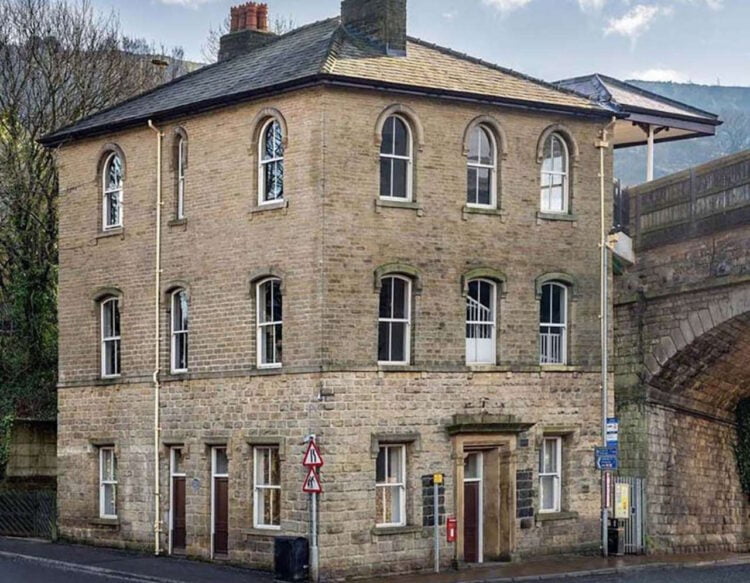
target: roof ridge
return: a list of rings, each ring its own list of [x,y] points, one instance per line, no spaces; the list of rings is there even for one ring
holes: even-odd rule
[[[632,84],[609,76],[597,73],[596,76],[618,85],[623,85],[647,97],[655,98],[666,102],[674,106],[685,110],[689,110],[703,115],[711,119],[719,119],[718,115],[696,107],[678,101]]]
[[[328,74],[332,74],[339,54],[345,30],[344,26],[340,24],[331,36],[326,53],[326,57],[319,69],[319,73]]]
[[[492,69],[541,86],[554,91],[574,96],[584,101],[591,101],[575,91],[565,88],[556,86],[552,83],[543,80],[514,70],[474,56],[411,36],[406,36],[409,41],[438,51],[451,56],[490,68]]]

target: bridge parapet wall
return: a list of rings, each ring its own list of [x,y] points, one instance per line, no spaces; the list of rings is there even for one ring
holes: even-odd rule
[[[750,223],[750,149],[627,190],[630,206],[630,232],[635,241],[636,252],[641,252],[667,244],[703,236]]]

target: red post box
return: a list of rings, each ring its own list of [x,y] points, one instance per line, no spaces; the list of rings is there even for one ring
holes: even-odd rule
[[[457,521],[455,517],[448,517],[446,524],[446,530],[447,542],[455,542],[457,534]]]

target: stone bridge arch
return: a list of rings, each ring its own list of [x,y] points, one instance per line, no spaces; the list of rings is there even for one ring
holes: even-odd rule
[[[738,401],[750,397],[750,151],[630,189],[630,231],[635,243],[636,263],[615,276],[614,330],[615,400],[621,424],[621,474],[646,479],[647,505],[647,533],[650,551],[691,552],[718,550],[746,551],[750,546],[750,505],[740,486],[734,449],[736,440],[735,411]]]

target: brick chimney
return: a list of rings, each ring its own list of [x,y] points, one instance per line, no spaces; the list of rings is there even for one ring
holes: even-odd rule
[[[342,24],[353,33],[363,36],[384,49],[389,55],[406,56],[407,16],[407,0],[343,0],[341,7],[341,14]]]
[[[277,36],[268,30],[268,4],[259,4],[252,1],[230,8],[230,31],[221,37],[218,59],[222,61],[251,51],[268,43]]]

